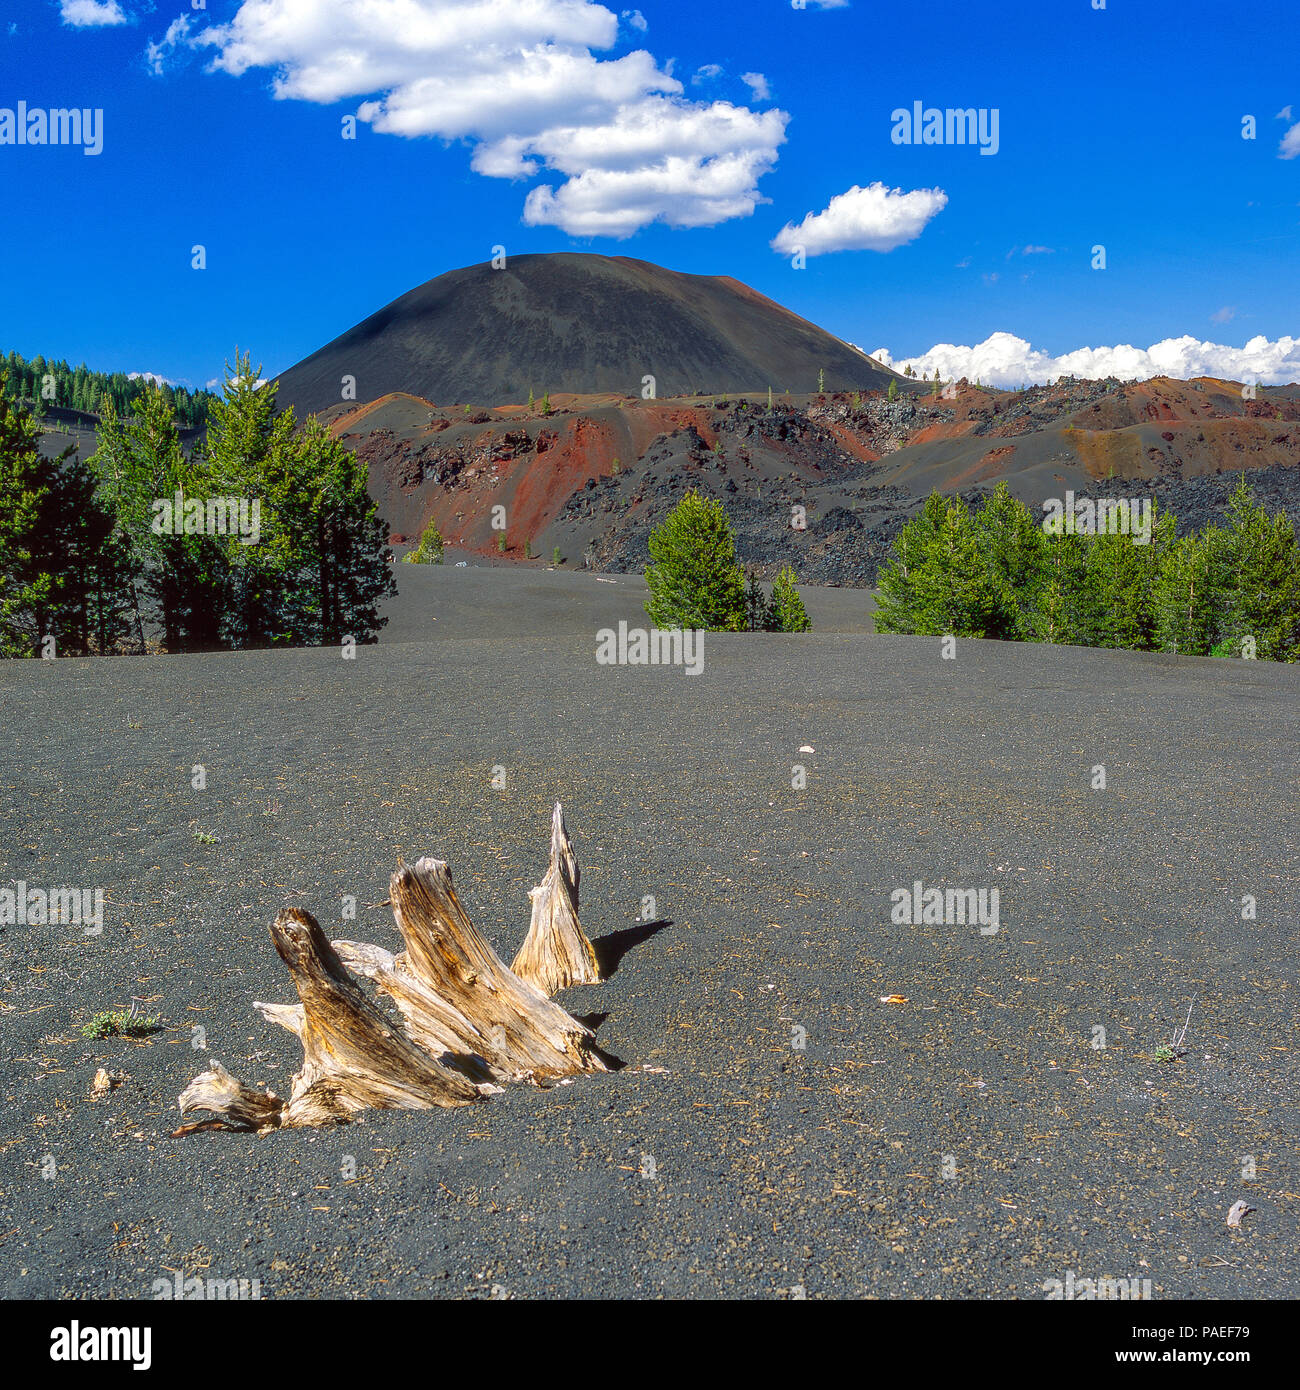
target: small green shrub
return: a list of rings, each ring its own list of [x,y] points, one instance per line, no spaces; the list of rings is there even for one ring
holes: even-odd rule
[[[81,1029],[83,1037],[98,1039],[114,1036],[144,1036],[160,1030],[159,1017],[137,1015],[127,1010],[118,1009],[98,1013]]]
[[[406,562],[422,564],[443,564],[444,542],[435,522],[431,520],[422,533],[418,546],[403,557]]]

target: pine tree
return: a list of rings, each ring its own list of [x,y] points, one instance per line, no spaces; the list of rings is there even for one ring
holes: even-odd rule
[[[51,504],[51,483],[47,464],[39,450],[39,432],[28,411],[12,403],[7,394],[0,391],[0,656],[33,656],[49,627],[48,616],[55,608],[59,600],[58,583],[38,540],[43,520]]]
[[[240,544],[237,538],[225,537],[222,546],[229,572],[230,596],[221,629],[224,642],[238,649],[293,641],[291,614],[296,545],[303,541],[311,511],[312,481],[301,478],[302,466],[295,467],[293,444],[296,421],[292,409],[276,414],[277,386],[261,379],[261,367],[252,369],[250,355],[236,352],[234,365],[226,364],[223,395],[211,405],[205,451],[195,462],[208,495],[235,498],[251,506],[256,501],[261,515],[258,545]]]
[[[1153,598],[1155,617],[1155,640],[1160,650],[1188,655],[1204,655],[1208,653],[1222,622],[1222,594],[1217,577],[1223,534],[1216,528],[1210,527],[1198,535],[1190,535],[1177,540],[1168,548],[1158,575]]]
[[[1295,660],[1300,653],[1300,559],[1293,525],[1284,511],[1271,520],[1241,476],[1227,508],[1227,527],[1223,534],[1219,576],[1223,601],[1222,622],[1215,639],[1229,641],[1239,653],[1243,639],[1253,638],[1258,659]]]
[[[1164,555],[1173,538],[1173,517],[1160,513],[1158,506],[1153,507],[1150,541],[1145,545],[1137,545],[1131,536],[1118,533],[1100,533],[1086,545],[1084,584],[1088,645],[1133,650],[1151,650],[1155,644],[1156,616],[1154,597],[1156,582]]]
[[[1077,534],[1072,516],[1059,525],[1044,524],[1046,546],[1041,583],[1034,606],[1019,616],[1028,640],[1064,645],[1087,645],[1094,631],[1093,595],[1086,589],[1087,554],[1083,537]]]
[[[412,563],[427,564],[443,564],[444,542],[435,521],[431,518],[423,531],[418,545],[405,556],[405,560]]]
[[[891,558],[880,575],[876,631],[972,637],[994,637],[1015,627],[1016,599],[1008,583],[986,563],[986,542],[961,499],[946,501],[936,491],[928,498],[920,513],[911,519],[896,538]]]
[[[146,599],[162,628],[163,645],[168,652],[215,649],[221,645],[221,625],[228,606],[229,575],[221,547],[205,534],[185,534],[184,515],[171,515],[171,531],[161,529],[162,514],[154,504],[165,501],[170,507],[178,490],[184,500],[203,499],[206,490],[201,471],[184,453],[172,408],[158,386],[150,384],[136,400],[134,416],[123,425],[110,394],[102,401],[99,446],[91,461],[99,482],[99,493],[115,518],[116,532],[129,551],[136,643],[142,649],[145,639],[143,614]]]
[[[768,620],[768,630],[783,632],[803,632],[811,629],[811,622],[796,586],[796,578],[793,570],[787,563],[778,573],[774,581]]]
[[[898,397],[898,391],[897,382],[891,378],[887,392],[887,400],[892,401]]]
[[[770,603],[756,570],[750,568],[746,573],[745,602],[745,628],[749,631],[759,631],[768,629],[770,613]]]
[[[701,628],[714,631],[743,631],[746,619],[744,578],[736,560],[733,532],[722,505],[691,490],[648,537],[651,562],[644,573],[650,594],[644,605],[649,618],[658,628]]]
[[[12,401],[0,375],[0,656],[36,656],[46,637],[53,637],[58,656],[114,651],[123,632],[128,601],[125,579],[126,559],[123,547],[114,539],[112,518],[95,497],[95,478],[71,447],[52,460],[41,455],[38,431],[29,411]]]
[[[878,595],[874,624],[877,632],[903,634],[921,632],[919,577],[929,560],[930,547],[937,542],[939,530],[947,505],[945,499],[935,490],[930,495],[919,512],[907,521],[895,539],[889,555],[878,576]]]
[[[1002,481],[984,499],[974,517],[975,528],[983,540],[985,562],[998,582],[1012,594],[1014,603],[1001,630],[988,634],[1000,638],[1025,640],[1030,636],[1029,615],[1036,607],[1046,576],[1048,541],[1026,507],[1013,497],[1006,482]]]
[[[350,634],[359,643],[371,643],[388,620],[378,612],[382,600],[398,590],[386,547],[387,528],[367,490],[367,470],[356,455],[335,440],[318,420],[312,416],[290,448],[281,445],[280,453],[289,452],[297,493],[287,513],[293,550],[291,591],[296,597],[297,627],[293,634],[296,641],[329,645]],[[441,539],[438,535],[438,560],[441,564]]]

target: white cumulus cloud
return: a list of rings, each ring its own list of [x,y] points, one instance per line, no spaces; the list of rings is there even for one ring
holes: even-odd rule
[[[574,235],[625,237],[656,219],[677,227],[710,226],[727,219],[749,215],[759,201],[757,179],[769,168],[784,137],[785,114],[776,110],[760,113],[725,102],[694,106],[654,97],[620,112],[608,125],[548,131],[531,146],[544,156],[547,165],[569,176],[557,189],[546,184],[529,192],[523,217],[528,224],[555,225]]]
[[[826,209],[819,213],[808,213],[799,225],[787,223],[770,244],[774,251],[788,255],[801,246],[808,257],[843,250],[867,249],[885,252],[916,239],[929,221],[947,204],[947,195],[939,188],[907,192],[876,182],[864,188],[856,185],[831,199]]]
[[[1284,134],[1279,147],[1279,157],[1285,159],[1292,159],[1300,155],[1300,122],[1290,126]]]
[[[277,98],[327,104],[361,97],[357,115],[381,134],[468,141],[473,170],[488,177],[533,178],[547,169],[564,177],[533,189],[525,201],[525,221],[557,226],[573,235],[628,236],[653,221],[696,227],[751,213],[761,199],[756,181],[774,165],[789,117],[779,110],[760,112],[721,101],[690,101],[668,65],[641,49],[611,59],[596,56],[618,42],[620,15],[591,0],[244,0],[228,22],[166,36],[158,48],[161,63],[169,39],[211,52],[211,70],[238,76],[256,68],[273,70],[272,91]],[[620,16],[633,30],[646,27],[639,10]]]
[[[1005,388],[1054,381],[1062,374],[1091,380],[1114,376],[1123,381],[1144,380],[1157,376],[1185,379],[1201,376],[1265,384],[1283,384],[1300,381],[1300,338],[1284,336],[1274,341],[1258,335],[1239,348],[1200,340],[1189,335],[1162,340],[1143,349],[1126,344],[1106,347],[1082,347],[1057,357],[1032,347],[1029,342],[1008,332],[996,332],[974,347],[940,343],[918,356],[895,359],[885,347],[868,355],[900,372],[910,364],[916,374],[932,376],[937,369],[943,380],[970,379]]]
[[[771,93],[768,81],[764,74],[756,72],[748,72],[741,75],[741,79],[750,89],[753,99],[757,101],[765,101],[770,99]]]
[[[127,23],[127,16],[122,10],[117,0],[60,0],[61,18],[66,25],[80,28],[114,26]]]

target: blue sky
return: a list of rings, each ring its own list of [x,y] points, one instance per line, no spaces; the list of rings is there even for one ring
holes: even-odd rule
[[[1270,381],[1300,378],[1300,261],[1300,84],[1293,0],[1263,0],[1239,11],[1169,0],[1034,0],[986,5],[750,0],[747,4],[638,0],[636,10],[572,0],[205,0],[7,0],[0,23],[0,142],[4,109],[103,108],[103,152],[0,143],[6,193],[0,346],[204,384],[238,345],[278,372],[419,282],[506,248],[507,255],[572,249],[635,256],[685,271],[733,275],[866,350],[1009,380],[1070,354],[1099,373],[1121,359],[1096,350],[1188,337],[1234,350],[1165,349],[1172,365]],[[895,143],[892,111],[924,107],[997,110],[998,152],[967,145]],[[982,359],[931,351],[942,344],[986,345]],[[804,269],[771,247],[806,243]],[[360,113],[355,140],[342,139],[342,117]],[[206,247],[207,269],[191,269],[193,245]],[[1243,116],[1255,117],[1256,139],[1242,139]],[[1106,247],[1106,269],[1091,266],[1097,244]]]

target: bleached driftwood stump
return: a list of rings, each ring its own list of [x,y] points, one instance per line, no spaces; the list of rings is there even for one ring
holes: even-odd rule
[[[262,1016],[296,1034],[303,1047],[305,1061],[292,1080],[288,1102],[238,1081],[218,1063],[195,1079],[178,1100],[182,1113],[207,1112],[212,1118],[181,1126],[177,1134],[210,1127],[256,1129],[307,1126],[342,1120],[370,1108],[426,1109],[475,1103],[500,1088],[498,1082],[542,1081],[607,1068],[590,1030],[551,1000],[543,988],[506,966],[469,918],[457,897],[447,863],[426,857],[392,875],[389,897],[405,948],[395,956],[378,946],[348,941],[330,942],[311,914],[295,907],[281,912],[271,928],[272,939],[298,990],[298,1005],[254,1003]],[[598,980],[595,954],[576,917],[578,870],[557,803],[553,816],[550,866],[542,884],[532,890],[532,924],[516,964],[539,975],[552,990],[582,979]],[[354,977],[366,978],[394,1002],[406,1026],[400,1028],[367,994]]]
[[[553,812],[549,868],[541,884],[529,891],[532,907],[530,930],[510,969],[519,977],[530,982],[548,996],[575,984],[599,983],[601,977],[595,951],[579,923],[578,911],[580,871],[564,825],[561,804],[557,802]]]

